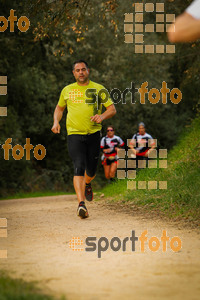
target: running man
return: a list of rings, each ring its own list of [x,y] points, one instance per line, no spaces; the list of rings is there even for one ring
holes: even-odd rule
[[[95,176],[100,152],[100,131],[102,127],[101,123],[104,120],[113,117],[116,113],[115,107],[111,99],[107,96],[97,97],[98,92],[103,89],[106,90],[103,86],[94,82],[89,79],[89,70],[87,62],[79,60],[74,62],[72,69],[76,82],[66,86],[62,91],[57,105],[54,112],[54,123],[52,129],[53,133],[60,133],[60,121],[62,118],[66,106],[68,111],[66,120],[68,148],[69,153],[74,165],[74,174],[73,183],[79,204],[77,214],[82,218],[87,218],[89,215],[85,203],[85,197],[88,201],[92,201],[93,197],[93,193],[91,183]],[[102,103],[106,109],[104,113],[102,113]],[[93,90],[88,92],[88,88]]]
[[[103,163],[105,177],[110,181],[114,181],[115,174],[117,169],[117,151],[119,147],[123,147],[124,146],[124,142],[123,141],[120,137],[115,135],[115,131],[113,126],[108,126],[107,129],[107,135],[101,139],[101,149],[103,150],[102,165]]]
[[[182,14],[176,18],[175,23],[170,26],[168,34],[168,38],[170,42],[189,42],[194,41],[200,38],[200,0],[194,0]],[[175,26],[175,31],[173,31],[174,29],[174,24]]]
[[[147,133],[146,134],[145,124],[142,122],[141,121],[138,125],[138,130],[139,132],[133,135],[132,139],[130,142],[129,146],[132,150],[133,154],[133,158],[136,158],[136,166],[138,169],[138,160],[143,160],[147,161],[150,153],[155,147],[155,143],[151,135]],[[149,143],[150,143],[150,147],[149,148]]]

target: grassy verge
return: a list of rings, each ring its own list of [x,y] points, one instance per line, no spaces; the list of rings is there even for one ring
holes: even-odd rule
[[[102,193],[104,193],[106,197],[113,197],[113,201],[120,200],[125,202],[129,201],[140,207],[150,210],[155,209],[163,213],[169,217],[176,218],[182,218],[187,219],[190,221],[198,222],[200,218],[200,143],[199,139],[200,133],[200,117],[192,122],[191,126],[185,129],[177,144],[168,154],[168,167],[165,169],[143,169],[138,172],[135,181],[167,181],[167,189],[163,190],[159,189],[151,190],[146,189],[140,190],[127,190],[127,180],[119,180],[115,183],[107,186],[103,189]]]
[[[14,300],[12,299],[19,300],[55,300],[55,298],[49,295],[44,294],[41,290],[37,288],[35,284],[31,282],[31,283],[23,281],[22,279],[14,279],[10,278],[7,274],[2,271],[0,271],[0,300]],[[63,297],[58,299],[62,300],[66,299]]]
[[[38,192],[26,193],[20,192],[13,195],[10,195],[6,197],[1,197],[0,200],[15,199],[27,198],[36,197],[54,196],[60,195],[64,195],[73,194],[73,192],[61,192],[57,191],[59,192],[45,191],[36,191]]]

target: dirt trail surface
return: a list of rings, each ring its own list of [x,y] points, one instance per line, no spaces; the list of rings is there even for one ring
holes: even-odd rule
[[[67,299],[86,299],[90,300],[107,299],[137,299],[141,300],[162,299],[200,299],[200,277],[199,273],[200,267],[200,246],[199,235],[197,231],[175,227],[165,221],[154,219],[150,220],[140,216],[128,214],[119,210],[108,207],[100,202],[87,203],[90,217],[84,220],[79,219],[76,215],[77,203],[76,196],[72,195],[58,196],[0,201],[0,218],[8,218],[8,238],[0,238],[0,249],[8,249],[8,259],[0,259],[0,268],[10,271],[12,276],[22,278],[26,280],[36,280],[43,289],[57,296],[65,295]],[[100,237],[105,237],[110,241],[115,235],[122,240],[126,237],[130,237],[132,230],[135,230],[135,235],[139,237],[146,228],[148,231],[147,236],[148,240],[145,244],[145,253],[141,252],[139,240],[135,242],[135,253],[132,249],[132,241],[127,242],[127,251],[120,250],[115,252],[109,248],[106,252],[102,252],[101,258],[97,258],[97,251],[85,252],[85,237],[93,236],[97,237],[96,245]],[[167,252],[162,252],[162,242],[157,252],[153,252],[148,249],[148,241],[153,236],[161,237],[163,228],[167,230],[167,235],[171,238],[177,235],[182,241],[182,249],[178,252],[173,252],[170,248],[170,244],[168,241]],[[73,251],[69,246],[69,242],[74,237],[78,237],[83,240],[83,251]]]

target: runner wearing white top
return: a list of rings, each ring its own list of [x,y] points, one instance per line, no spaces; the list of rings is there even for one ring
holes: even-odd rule
[[[136,168],[138,168],[138,161],[140,160],[144,160],[146,161],[145,164],[146,165],[147,160],[150,153],[155,147],[155,143],[151,135],[147,133],[146,134],[145,125],[142,121],[138,125],[138,133],[134,134],[131,141],[130,142],[129,146],[133,153],[131,157],[136,159]]]
[[[194,0],[189,6],[186,10],[186,12],[192,16],[192,17],[196,19],[200,19],[200,0]]]
[[[104,168],[104,172],[106,179],[110,182],[114,181],[115,174],[117,169],[117,159],[118,161],[117,153],[118,149],[124,146],[124,142],[123,141],[119,136],[115,135],[114,127],[110,125],[110,126],[107,127],[107,134],[106,136],[102,138],[101,142],[101,146],[100,146],[103,152],[102,161],[103,166]]]

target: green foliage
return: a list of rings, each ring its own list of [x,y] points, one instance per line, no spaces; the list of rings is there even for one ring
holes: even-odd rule
[[[30,282],[26,282],[21,279],[13,279],[8,276],[5,272],[1,271],[0,272],[0,300],[14,300],[12,299],[19,300],[54,300],[56,299],[48,295],[43,294],[36,286],[35,283]],[[65,298],[64,297],[60,298],[60,299],[64,300]]]

